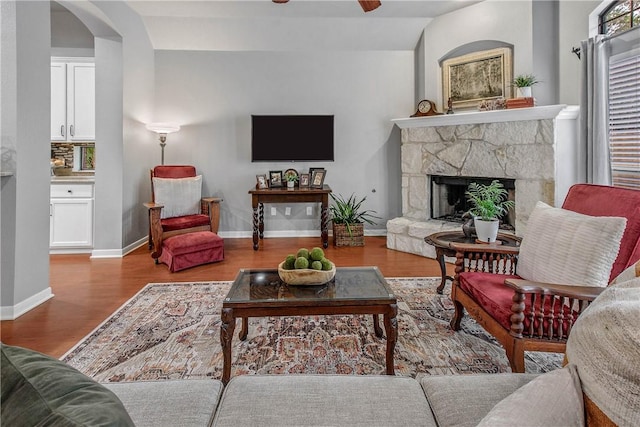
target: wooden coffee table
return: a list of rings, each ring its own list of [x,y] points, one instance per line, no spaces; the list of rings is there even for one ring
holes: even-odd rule
[[[456,254],[456,250],[452,248],[451,243],[458,243],[472,244],[476,243],[476,237],[468,237],[461,231],[445,231],[432,234],[424,238],[425,242],[434,246],[436,250],[436,258],[440,266],[441,272],[441,283],[437,289],[437,294],[442,294],[447,279],[454,281],[452,277],[446,274],[445,256],[453,258]],[[521,239],[513,235],[498,233],[497,240],[493,245],[499,244],[500,245],[516,247],[520,245]],[[487,243],[477,243],[483,245],[487,245]]]
[[[356,314],[372,314],[375,334],[380,338],[384,335],[379,323],[379,315],[382,314],[387,341],[386,348],[386,373],[394,376],[393,354],[397,338],[397,300],[386,281],[377,267],[346,267],[336,269],[336,275],[331,281],[323,285],[307,286],[293,286],[282,283],[276,269],[242,269],[238,274],[229,292],[223,301],[221,320],[220,338],[223,354],[223,373],[222,380],[225,385],[231,377],[231,345],[237,317],[242,319],[242,326],[238,336],[242,340],[246,339],[248,332],[248,317],[289,316]]]

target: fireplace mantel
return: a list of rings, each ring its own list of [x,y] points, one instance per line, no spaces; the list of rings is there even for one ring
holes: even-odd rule
[[[500,110],[484,111],[467,111],[446,115],[393,119],[392,122],[402,129],[411,128],[461,125],[470,124],[491,123],[534,120],[553,119],[557,117],[563,110],[567,110],[565,105],[552,105],[536,107]],[[569,110],[576,114],[578,110],[574,108]]]

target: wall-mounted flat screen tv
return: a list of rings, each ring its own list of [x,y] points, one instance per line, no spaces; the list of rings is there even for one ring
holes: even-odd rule
[[[252,115],[252,141],[251,158],[252,162],[299,161],[334,161],[334,115]]]

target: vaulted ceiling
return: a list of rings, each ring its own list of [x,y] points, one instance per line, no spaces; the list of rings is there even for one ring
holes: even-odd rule
[[[214,50],[229,51],[276,50],[414,50],[425,26],[435,17],[477,3],[482,0],[381,0],[382,5],[376,9],[365,13],[357,0],[291,0],[286,3],[278,4],[270,0],[212,0],[200,1],[178,0],[127,0],[130,7],[141,16],[155,49],[180,50]]]

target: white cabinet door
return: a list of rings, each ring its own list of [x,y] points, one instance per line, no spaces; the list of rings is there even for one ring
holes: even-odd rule
[[[73,247],[92,247],[93,243],[93,199],[78,199],[70,198],[68,199],[51,199],[50,206],[50,248]]]
[[[65,141],[67,130],[67,103],[66,99],[67,93],[66,63],[51,63],[51,141]]]
[[[95,64],[91,63],[69,63],[67,66],[67,110],[68,132],[68,140],[75,141],[84,141],[95,140]]]

